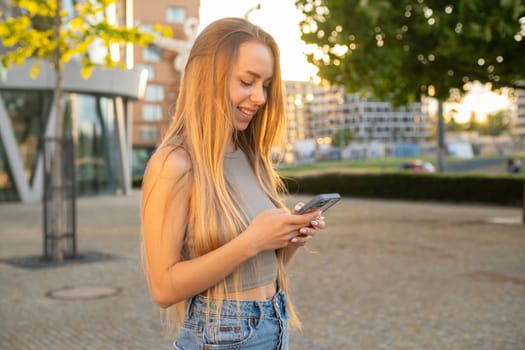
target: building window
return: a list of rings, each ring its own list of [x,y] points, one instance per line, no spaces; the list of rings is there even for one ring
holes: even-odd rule
[[[148,81],[150,81],[154,80],[155,76],[155,71],[153,66],[152,65],[144,64],[138,64],[137,63],[136,68],[146,70],[148,73]]]
[[[172,23],[181,24],[185,22],[186,18],[186,11],[184,8],[176,7],[171,7],[173,6],[166,8],[166,19],[168,23]]]
[[[162,57],[162,51],[160,48],[153,46],[148,46],[143,48],[143,60],[145,61],[156,62],[161,61]]]
[[[159,138],[160,134],[158,128],[155,126],[141,126],[139,132],[140,138],[142,141],[146,141],[151,142],[151,141],[156,142]]]
[[[144,99],[147,101],[160,101],[164,100],[164,87],[160,85],[149,84],[146,88],[145,95]]]
[[[162,111],[162,107],[159,105],[143,105],[142,112],[143,120],[146,121],[157,121],[162,120],[163,115]]]
[[[0,101],[5,109],[6,114],[4,116],[12,128],[7,128],[6,132],[11,134],[16,143],[11,146],[18,147],[18,152],[12,148],[8,148],[8,143],[3,143],[0,136],[0,201],[21,200],[16,187],[14,177],[16,173],[13,169],[7,154],[11,153],[11,158],[17,157],[20,163],[23,167],[23,173],[26,177],[26,180],[29,184],[34,178],[39,152],[39,145],[44,133],[52,103],[52,92],[44,91],[14,90],[15,91],[1,90],[0,95],[2,98]]]
[[[116,190],[118,183],[118,173],[117,160],[119,156],[116,152],[117,138],[117,131],[115,127],[115,107],[112,99],[108,97],[97,97],[92,95],[78,94],[70,94],[70,101],[76,120],[76,128],[77,138],[75,150],[76,158],[75,174],[78,192],[83,194],[98,193],[111,193]]]

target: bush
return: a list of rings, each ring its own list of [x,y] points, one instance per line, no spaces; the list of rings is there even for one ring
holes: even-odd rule
[[[333,172],[304,176],[282,176],[290,194],[303,193],[313,194],[337,192],[344,196],[371,198],[380,198],[435,201],[471,203],[479,203],[516,206],[522,205],[525,181],[522,177],[500,176],[488,176],[478,175],[395,173],[346,173]]]
[[[407,173],[361,173],[319,172],[314,175],[293,176],[293,175],[282,176],[290,194],[315,194],[336,192],[349,197],[395,199],[468,203],[478,203],[511,206],[523,206],[523,194],[525,183],[524,177],[508,176],[491,176],[464,174],[429,174]],[[142,184],[142,176],[133,176],[133,188],[139,189]]]

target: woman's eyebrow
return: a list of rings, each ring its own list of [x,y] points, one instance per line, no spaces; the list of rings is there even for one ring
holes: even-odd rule
[[[244,72],[249,74],[257,78],[262,78],[262,76],[258,73],[254,71],[250,70],[245,70]],[[271,76],[266,79],[265,78],[265,82],[269,81],[273,79],[273,75]]]

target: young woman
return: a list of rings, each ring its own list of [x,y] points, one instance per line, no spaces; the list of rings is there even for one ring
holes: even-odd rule
[[[258,27],[240,18],[224,18],[209,25],[198,36],[191,50],[182,79],[174,116],[166,135],[148,165],[143,184],[142,214],[145,266],[152,298],[161,308],[172,308],[175,325],[179,331],[174,343],[175,349],[287,349],[288,324],[298,327],[299,323],[289,299],[285,267],[298,248],[303,245],[319,230],[326,226],[319,211],[298,215],[286,208],[282,200],[283,184],[273,168],[271,158],[272,148],[281,141],[285,120],[284,96],[279,61],[279,50],[273,38]]]

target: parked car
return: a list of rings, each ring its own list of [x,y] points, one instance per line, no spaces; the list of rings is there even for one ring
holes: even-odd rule
[[[423,161],[418,159],[406,162],[401,164],[399,168],[404,170],[417,172],[432,173],[436,171],[436,170],[433,164],[427,161]]]

